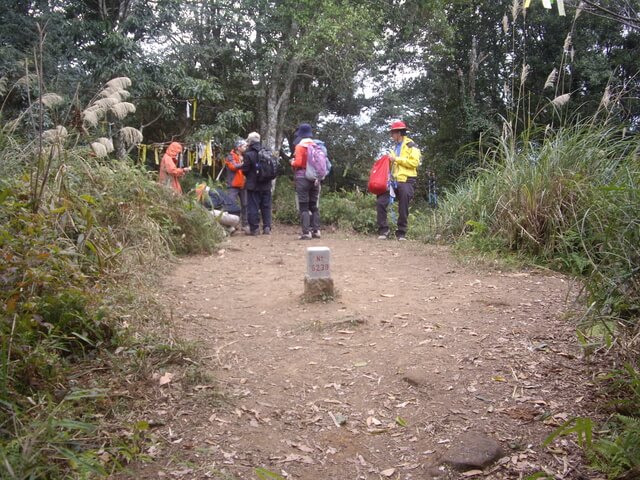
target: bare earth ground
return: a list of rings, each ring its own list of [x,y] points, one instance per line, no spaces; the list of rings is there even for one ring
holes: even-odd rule
[[[152,459],[137,465],[121,478],[258,479],[258,466],[289,479],[339,479],[522,478],[542,470],[558,478],[597,478],[582,466],[579,450],[570,437],[561,438],[548,449],[540,444],[559,424],[590,409],[588,365],[582,360],[575,341],[574,327],[563,315],[572,305],[571,282],[559,275],[530,272],[497,272],[461,266],[445,248],[411,242],[382,241],[341,232],[325,234],[321,240],[297,241],[297,231],[281,227],[272,236],[233,236],[217,255],[184,259],[166,280],[165,289],[173,295],[163,300],[173,307],[175,336],[198,342],[200,357],[190,359],[205,375],[177,367],[158,372],[148,381],[152,387],[151,408],[143,416],[152,422],[154,443],[147,452]],[[481,432],[501,443],[505,457],[483,471],[460,473],[438,465],[441,458],[464,431]],[[302,303],[305,252],[310,245],[331,247],[333,279],[340,296],[331,303]]]

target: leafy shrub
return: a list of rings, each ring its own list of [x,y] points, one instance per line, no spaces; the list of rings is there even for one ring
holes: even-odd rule
[[[282,176],[277,179],[275,191],[273,197],[273,216],[276,221],[281,223],[294,225],[299,223],[299,215],[297,211],[296,203],[295,188],[293,180],[291,178]]]
[[[99,443],[109,452],[108,439],[97,440],[98,430],[94,424],[82,417],[97,400],[89,395],[80,402],[67,378],[69,369],[125,341],[115,322],[118,306],[108,302],[116,289],[146,275],[148,270],[167,262],[174,253],[206,253],[214,250],[222,237],[222,230],[209,213],[186,197],[178,197],[155,182],[147,173],[124,162],[105,163],[72,152],[55,166],[59,173],[45,184],[40,208],[33,212],[27,176],[8,176],[0,185],[0,298],[5,306],[0,315],[0,476],[37,476],[53,478],[69,477],[71,471],[107,475],[102,461],[95,453]],[[114,452],[109,461],[114,462],[120,455]]]
[[[334,225],[343,229],[351,229],[361,233],[373,233],[377,231],[376,216],[375,196],[357,190],[349,191],[332,192],[322,195],[320,201],[320,209],[323,223]]]
[[[609,426],[613,429],[613,434],[606,438],[602,438],[595,442],[592,449],[588,453],[594,467],[612,479],[619,478],[636,478],[640,469],[640,418],[629,417],[622,415],[616,415]]]
[[[347,191],[329,192],[323,187],[320,198],[320,207],[321,221],[323,225],[333,225],[339,228],[352,230],[362,233],[371,233],[376,231],[376,221],[375,196],[357,190],[348,192]],[[274,197],[274,218],[281,223],[292,224],[299,224],[299,216],[296,206],[294,182],[288,178],[278,178]]]

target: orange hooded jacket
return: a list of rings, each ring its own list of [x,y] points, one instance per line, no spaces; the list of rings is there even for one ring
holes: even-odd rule
[[[226,158],[226,166],[231,173],[228,177],[227,182],[229,187],[243,189],[246,181],[245,176],[241,169],[243,163],[242,156],[234,148]]]
[[[186,172],[184,168],[180,168],[176,166],[178,154],[182,152],[182,147],[180,143],[176,142],[172,142],[168,147],[161,161],[159,176],[159,184],[172,188],[177,194],[182,194],[182,189],[178,179],[183,176]]]

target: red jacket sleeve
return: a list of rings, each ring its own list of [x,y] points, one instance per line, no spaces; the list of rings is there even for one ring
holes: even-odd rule
[[[185,173],[184,169],[176,166],[172,158],[165,156],[163,160],[167,174],[174,177],[182,177]]]

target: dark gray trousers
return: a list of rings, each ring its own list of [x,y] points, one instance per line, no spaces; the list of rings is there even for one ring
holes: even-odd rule
[[[296,199],[301,223],[302,233],[306,234],[319,231],[320,227],[319,200],[320,192],[320,182],[315,182],[302,177],[295,177]]]
[[[414,197],[416,178],[408,178],[406,182],[397,182],[397,187],[395,191],[396,196],[395,200],[398,204],[398,215],[396,237],[405,237],[408,229],[408,223],[409,205]],[[377,196],[376,202],[378,233],[380,235],[388,235],[390,231],[387,216],[390,197],[389,191],[385,193]]]

